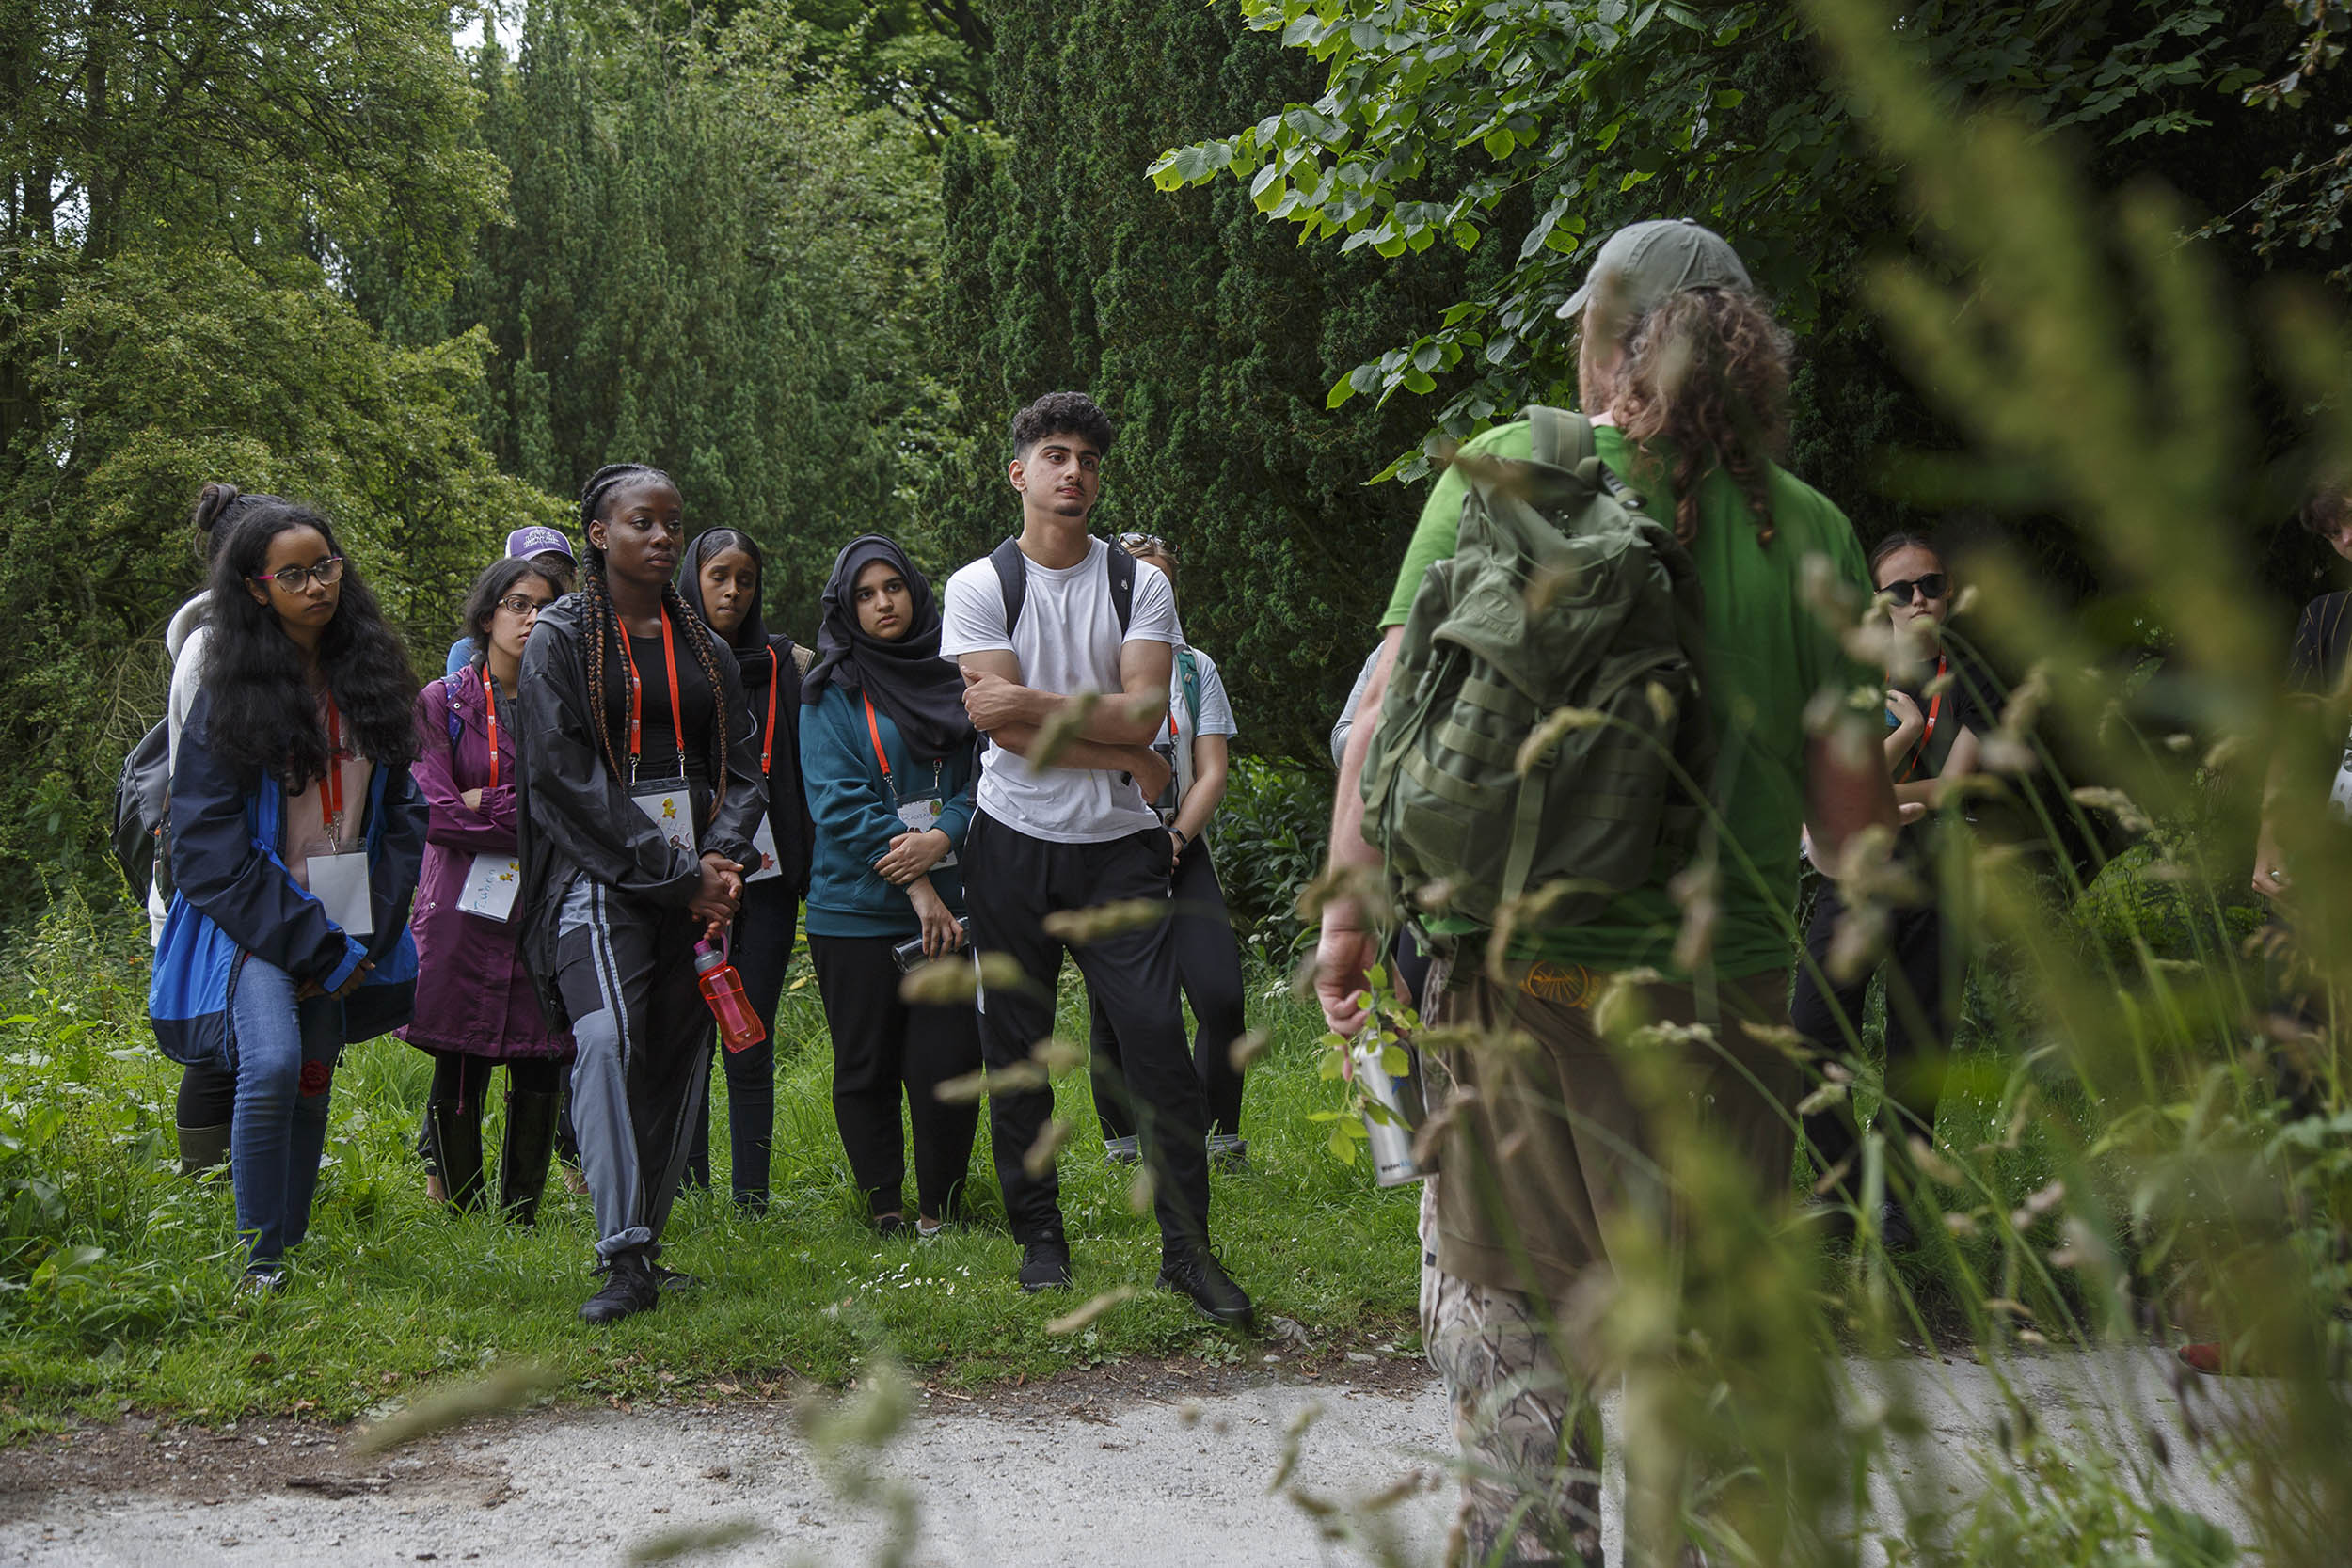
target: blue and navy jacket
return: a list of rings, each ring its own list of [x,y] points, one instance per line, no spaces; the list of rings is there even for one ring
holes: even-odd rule
[[[375,968],[344,1000],[343,1041],[369,1038],[406,1022],[413,1008],[416,958],[407,920],[424,853],[427,807],[406,768],[373,768],[363,820],[363,846],[369,857],[374,935],[353,938],[328,919],[323,904],[293,879],[283,863],[283,788],[272,778],[245,789],[209,746],[210,693],[199,693],[187,718],[173,772],[169,814],[174,897],[151,984],[150,1010],[159,1045],[176,1061],[235,1064],[230,1004],[246,957],[258,957],[299,981],[314,981],[329,991],[342,985],[364,960]]]

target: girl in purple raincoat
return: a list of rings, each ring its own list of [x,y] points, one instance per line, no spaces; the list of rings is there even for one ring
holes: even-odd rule
[[[463,621],[477,650],[472,663],[423,688],[414,703],[420,751],[413,776],[430,809],[426,854],[411,922],[420,961],[415,1015],[404,1037],[436,1059],[425,1118],[434,1164],[452,1207],[476,1209],[485,1201],[482,1117],[493,1070],[502,1063],[508,1069],[507,1113],[500,1172],[500,1203],[508,1216],[529,1225],[544,1190],[557,1132],[563,1070],[574,1053],[571,1036],[548,1024],[516,944],[517,777],[516,688],[522,652],[539,612],[558,596],[562,587],[532,561],[509,558],[486,569],[470,592]]]

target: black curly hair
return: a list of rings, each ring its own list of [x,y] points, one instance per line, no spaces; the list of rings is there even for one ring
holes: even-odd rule
[[[586,604],[586,620],[592,629],[585,650],[593,715],[600,748],[614,779],[628,779],[613,736],[627,727],[628,683],[617,673],[628,658],[623,626],[611,599],[605,551],[593,543],[587,525],[598,520],[610,521],[605,513],[612,496],[628,486],[652,482],[677,487],[664,471],[647,465],[629,463],[602,467],[584,483],[580,496],[580,524],[586,562],[580,591]],[[711,769],[714,816],[724,801],[728,780],[729,714],[713,637],[699,614],[691,611],[673,582],[662,589],[663,612],[682,633],[708,682],[715,712]]]
[[[1015,457],[1025,460],[1030,451],[1049,436],[1064,434],[1081,436],[1092,443],[1100,453],[1107,455],[1115,437],[1113,424],[1092,398],[1081,391],[1048,392],[1019,411],[1011,422],[1010,436]]]
[[[271,542],[285,531],[307,527],[319,532],[332,554],[344,559],[336,612],[324,630],[318,649],[320,671],[345,726],[348,743],[379,768],[405,769],[418,753],[410,705],[417,687],[404,645],[325,516],[305,506],[279,498],[244,498],[227,538],[215,547],[203,687],[211,701],[211,746],[248,789],[267,774],[294,793],[323,777],[329,763],[327,732],[306,671],[303,652],[283,628],[276,610],[248,592],[248,583],[265,570]]]

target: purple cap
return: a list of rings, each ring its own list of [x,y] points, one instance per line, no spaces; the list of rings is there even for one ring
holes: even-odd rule
[[[509,558],[525,559],[547,553],[560,554],[568,561],[576,560],[571,545],[565,535],[559,530],[542,525],[534,525],[513,531],[506,539],[506,554]]]

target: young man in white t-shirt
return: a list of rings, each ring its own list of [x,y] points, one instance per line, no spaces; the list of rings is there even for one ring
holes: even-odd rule
[[[1168,834],[1151,805],[1171,775],[1152,745],[1165,722],[1178,623],[1168,579],[1087,532],[1113,431],[1105,415],[1083,393],[1052,392],[1015,416],[1009,478],[1023,501],[1018,547],[964,566],[946,585],[942,655],[959,658],[966,680],[965,707],[988,738],[976,816],[961,854],[974,944],[1015,958],[1032,984],[987,993],[982,1013],[983,1057],[993,1070],[1024,1061],[1053,1030],[1053,1003],[1065,943],[1042,928],[1056,911],[1168,895]],[[1096,1006],[1106,1009],[1119,1034],[1163,1237],[1162,1286],[1186,1294],[1212,1320],[1247,1327],[1251,1301],[1225,1274],[1209,1247],[1205,1106],[1184,1032],[1167,921],[1072,947]],[[997,1171],[1013,1233],[1025,1247],[1018,1281],[1030,1291],[1070,1285],[1073,1276],[1053,1165],[1032,1177],[1024,1163],[1052,1115],[1050,1088],[991,1095],[991,1124]],[[1043,759],[1031,756],[1083,692],[1104,695]]]

